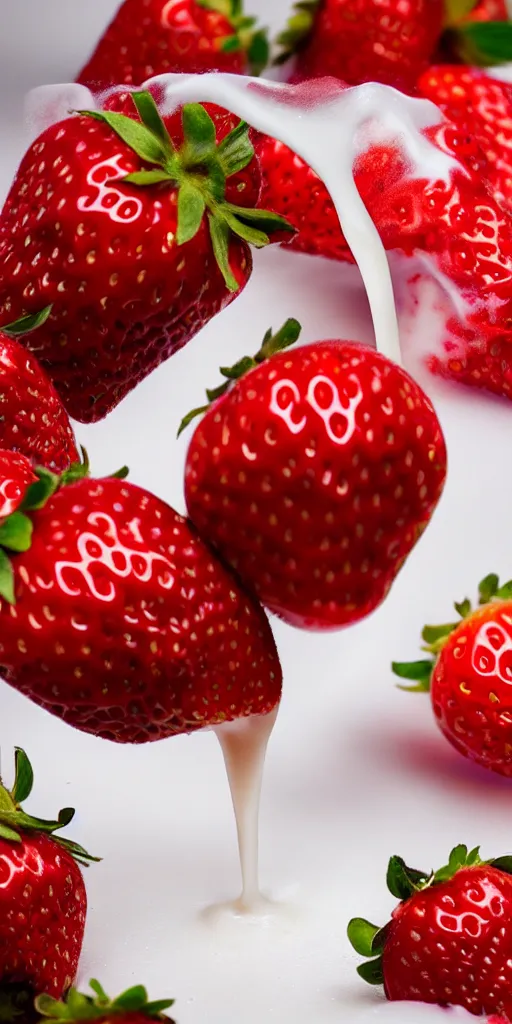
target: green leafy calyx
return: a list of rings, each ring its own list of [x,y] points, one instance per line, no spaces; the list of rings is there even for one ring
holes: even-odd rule
[[[463,868],[472,868],[486,865],[512,875],[512,855],[486,861],[481,860],[479,846],[469,851],[467,845],[461,844],[452,849],[447,864],[436,871],[426,872],[408,867],[400,856],[392,856],[389,861],[387,871],[387,886],[391,894],[402,903],[412,898],[417,893],[449,881]],[[357,968],[359,975],[370,984],[378,985],[383,983],[382,955],[392,926],[390,921],[382,929],[361,918],[354,918],[349,923],[347,932],[350,943],[358,954],[366,958],[365,962]]]
[[[272,233],[285,231],[293,234],[294,230],[285,219],[271,212],[241,207],[225,201],[226,180],[247,166],[254,157],[254,149],[249,137],[249,126],[242,121],[218,144],[215,125],[202,104],[187,104],[182,107],[183,143],[178,151],[174,145],[151,94],[145,91],[131,93],[140,121],[116,112],[98,111],[82,111],[78,112],[107,124],[149,167],[129,174],[116,181],[138,187],[170,185],[178,189],[176,242],[181,246],[195,237],[206,216],[215,257],[228,289],[235,292],[240,288],[229,262],[229,241],[232,233],[258,248],[268,244]]]
[[[445,35],[447,45],[456,56],[466,64],[479,67],[489,67],[512,61],[512,23],[501,21],[492,22],[474,21],[448,29]]]
[[[266,333],[261,346],[254,357],[243,357],[231,367],[220,367],[220,373],[226,380],[214,389],[206,389],[207,403],[189,412],[182,420],[178,432],[178,437],[188,425],[198,416],[207,411],[210,405],[228,391],[232,385],[249,371],[267,360],[277,353],[291,346],[299,337],[301,330],[301,326],[297,320],[289,318],[275,335],[270,328]]]
[[[247,56],[248,65],[252,75],[258,77],[268,64],[269,56],[269,46],[267,30],[262,28],[257,28],[257,18],[243,15],[243,7],[242,0],[198,0],[199,5],[205,9],[218,12],[229,21],[233,29],[232,33],[220,40],[220,47],[223,52],[230,52],[243,51]]]
[[[43,833],[49,835],[79,863],[86,867],[89,862],[100,859],[91,855],[81,846],[56,834],[70,823],[75,813],[74,808],[65,808],[60,811],[56,820],[47,820],[34,817],[24,812],[22,804],[29,796],[32,790],[34,778],[32,767],[26,753],[20,748],[15,749],[15,778],[11,791],[0,781],[0,838],[15,844],[21,843],[23,834]]]
[[[277,37],[276,42],[280,49],[274,61],[276,65],[284,64],[306,45],[313,29],[314,23],[320,0],[298,0],[293,7],[293,11],[284,30]]]
[[[174,1004],[174,1000],[149,1001],[146,989],[140,985],[134,986],[113,1000],[109,998],[98,981],[94,979],[89,982],[93,995],[84,995],[72,987],[63,1003],[48,995],[42,995],[37,998],[35,1004],[37,1012],[47,1020],[74,1022],[103,1019],[111,1019],[137,1013],[149,1020],[164,1021],[168,1024],[175,1024],[164,1012]]]
[[[392,671],[401,679],[410,681],[412,685],[399,685],[400,689],[409,692],[430,692],[431,679],[438,655],[455,629],[459,627],[462,621],[472,615],[474,611],[471,601],[467,597],[463,601],[453,603],[460,620],[435,626],[429,625],[425,626],[422,632],[423,649],[430,657],[411,662],[392,662]],[[512,580],[500,586],[499,577],[495,574],[489,574],[480,583],[478,589],[478,603],[480,607],[494,601],[507,600],[512,600]]]
[[[52,309],[52,305],[48,305],[38,312],[33,314],[27,314],[12,322],[0,328],[0,332],[5,335],[12,338],[22,337],[43,325],[48,319]]]

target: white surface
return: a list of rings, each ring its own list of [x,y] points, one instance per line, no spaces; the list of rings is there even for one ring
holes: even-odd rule
[[[72,834],[105,860],[87,871],[90,907],[80,980],[97,974],[112,992],[139,980],[147,984],[153,997],[175,994],[178,1024],[300,1024],[403,1019],[403,1008],[385,1008],[373,1015],[380,996],[359,981],[345,935],[346,921],[356,913],[383,922],[394,904],[383,883],[387,858],[396,851],[426,869],[445,860],[450,845],[482,843],[488,856],[511,849],[509,784],[472,767],[448,747],[433,723],[427,698],[404,695],[395,688],[389,668],[390,659],[415,657],[421,624],[450,615],[450,600],[472,594],[479,579],[492,569],[511,576],[510,517],[512,486],[509,465],[512,407],[472,393],[428,383],[446,432],[450,461],[449,482],[436,518],[405,567],[384,606],[365,623],[338,635],[309,635],[275,624],[286,679],[283,705],[269,749],[262,810],[261,859],[263,887],[286,905],[282,913],[262,928],[241,920],[217,930],[198,916],[202,906],[237,895],[239,882],[234,825],[220,751],[213,734],[194,735],[140,748],[118,747],[75,732],[5,687],[0,692],[0,738],[6,775],[14,744],[26,746],[36,768],[36,788],[29,806],[45,815],[69,803],[80,808]],[[132,478],[182,509],[182,469],[187,437],[175,442],[175,429],[184,411],[195,405],[205,385],[216,383],[218,365],[256,347],[267,327],[295,315],[303,324],[303,342],[334,336],[371,341],[369,314],[356,271],[278,251],[257,254],[255,274],[243,296],[186,348],[147,380],[104,423],[77,431],[99,474],[128,461]],[[21,152],[21,126],[16,120],[26,89],[38,83],[70,78],[114,4],[60,0],[3,0],[3,31],[0,48],[3,192]],[[429,1011],[427,1018],[451,1021],[440,1011]]]

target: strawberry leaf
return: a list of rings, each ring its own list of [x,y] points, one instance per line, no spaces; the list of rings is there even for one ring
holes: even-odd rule
[[[412,692],[429,692],[432,673],[434,666],[434,660],[428,659],[407,663],[392,662],[392,670],[395,675],[400,678],[414,681],[418,685],[411,687],[399,687],[402,689]]]
[[[220,46],[220,50],[225,53],[235,52],[242,49],[241,40],[237,34],[233,34],[222,39]]]
[[[372,956],[373,952],[373,941],[376,935],[378,935],[381,929],[362,918],[353,918],[349,923],[347,929],[348,938],[355,951],[360,955],[368,958]]]
[[[39,467],[34,471],[38,478],[37,481],[30,485],[21,506],[22,510],[29,511],[36,510],[42,508],[48,500],[56,491],[60,484],[60,477],[45,468]]]
[[[127,990],[113,1001],[112,1006],[113,1008],[131,1012],[138,1011],[147,1004],[147,991],[143,986],[139,985]]]
[[[456,35],[456,49],[460,56],[467,62],[478,66],[485,67],[512,61],[512,24],[508,22],[481,22],[469,23],[458,28]]]
[[[294,6],[292,14],[288,20],[285,30],[277,36],[276,43],[281,47],[281,51],[274,60],[274,64],[282,64],[289,60],[293,55],[305,45],[312,30],[320,0],[300,0]]]
[[[454,24],[460,21],[473,11],[477,4],[478,0],[445,0],[445,19],[447,24],[450,25]]]
[[[496,593],[496,597],[505,600],[512,598],[512,581],[508,581],[508,582],[499,587]]]
[[[489,602],[496,596],[499,586],[499,577],[495,574],[489,574],[480,582],[478,587],[479,599],[479,603],[482,605]]]
[[[249,127],[246,122],[240,121],[238,125],[221,141],[217,148],[217,155],[226,177],[230,176],[237,173],[248,165],[254,156],[254,148],[249,137]]]
[[[270,211],[248,208],[229,203],[225,203],[222,210],[227,210],[236,215],[238,221],[258,228],[268,234],[283,231],[293,234],[295,233],[295,228],[281,216]]]
[[[428,625],[425,626],[422,632],[422,638],[426,644],[433,645],[451,634],[458,625],[458,623],[448,623],[434,626]]]
[[[387,886],[392,895],[401,901],[406,900],[419,888],[423,886],[429,877],[426,873],[409,868],[401,857],[396,856],[392,856],[389,862],[387,872]]]
[[[456,874],[459,869],[467,864],[468,850],[466,844],[460,844],[451,851],[447,865],[437,870],[434,874],[433,881],[437,883],[447,881],[451,879]]]
[[[497,869],[502,871],[507,874],[512,874],[512,856],[505,855],[501,857],[494,859],[488,862],[491,866]]]
[[[231,270],[229,263],[229,229],[225,220],[210,213],[208,216],[210,234],[214,255],[219,268],[229,291],[236,292],[239,290],[239,285]]]
[[[260,29],[252,34],[252,37],[247,51],[251,72],[254,77],[258,77],[268,65],[270,54],[270,48],[266,29]]]
[[[10,560],[4,551],[0,547],[0,597],[4,598],[8,604],[15,605],[14,580],[14,571]]]
[[[132,92],[132,99],[143,123],[161,142],[168,155],[172,157],[175,153],[172,141],[153,97],[150,92],[146,90]]]
[[[15,748],[15,780],[12,792],[12,797],[16,804],[20,804],[29,797],[33,787],[34,777],[32,766],[24,750],[20,748]]]
[[[164,166],[168,158],[168,151],[158,136],[157,136],[144,125],[125,115],[116,112],[100,111],[81,111],[77,112],[82,116],[87,116],[104,123],[116,133],[140,158],[146,162]]]
[[[15,511],[8,516],[4,521],[0,523],[0,546],[14,552],[24,552],[30,549],[32,539],[33,525],[31,519],[21,512]]]
[[[132,184],[139,187],[146,187],[164,182],[168,184],[174,180],[170,174],[164,169],[155,169],[151,170],[143,170],[131,173],[122,178],[116,180],[116,184],[123,183]]]
[[[262,248],[269,243],[269,238],[267,234],[256,228],[240,220],[224,206],[222,211],[224,219],[233,232],[244,240],[258,248]]]
[[[197,103],[184,104],[182,111],[182,122],[185,141],[190,150],[194,154],[195,160],[199,162],[207,155],[216,150],[216,134],[214,122],[202,105]]]
[[[188,182],[185,182],[180,186],[178,195],[177,238],[178,245],[181,245],[191,240],[197,233],[201,225],[206,208],[206,204],[202,194],[194,185]]]
[[[21,843],[21,837],[19,833],[5,825],[0,822],[0,838],[10,842]]]
[[[470,600],[466,598],[464,601],[459,603],[457,602],[454,603],[454,607],[457,612],[463,619],[467,617],[471,612],[472,608]]]
[[[36,329],[44,324],[48,319],[52,309],[52,305],[48,305],[37,313],[33,314],[28,314],[11,323],[0,328],[1,333],[13,338],[20,337]]]
[[[384,979],[382,963],[382,957],[379,957],[373,960],[365,962],[357,967],[357,972],[364,981],[371,985],[378,986],[384,984]]]

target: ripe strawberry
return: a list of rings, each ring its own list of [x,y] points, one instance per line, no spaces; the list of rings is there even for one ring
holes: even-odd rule
[[[248,242],[260,246],[269,242],[268,231],[287,229],[281,219],[254,208],[259,194],[259,171],[246,126],[224,110],[188,104],[163,123],[150,93],[132,94],[143,123],[113,111],[97,111],[67,119],[47,129],[30,148],[21,165],[4,208],[0,226],[0,321],[53,304],[49,320],[23,342],[37,353],[72,416],[84,422],[102,418],[149,372],[189,341],[204,324],[232,300],[251,275],[252,263]],[[236,204],[226,200],[228,178],[230,197],[236,196]]]
[[[431,404],[416,383],[400,368],[367,346],[341,341],[327,341],[279,353],[297,338],[301,325],[289,320],[274,338],[269,331],[255,360],[245,359],[223,375],[229,380],[208,397],[216,399],[196,429],[187,454],[185,482],[187,508],[201,535],[215,547],[266,607],[287,621],[302,628],[331,629],[353,623],[373,611],[385,597],[399,569],[426,526],[441,495],[446,473],[446,453],[441,429]]]
[[[59,999],[74,981],[82,945],[87,905],[85,886],[79,866],[94,860],[82,847],[56,833],[69,824],[75,814],[71,807],[61,810],[56,821],[43,820],[26,813],[21,806],[32,790],[33,774],[29,760],[23,750],[17,749],[15,759],[15,782],[11,792],[0,782],[0,995],[3,1011],[10,1004],[13,1016],[2,1016],[2,1020],[17,1019],[16,1011],[27,1010],[27,1000],[43,990]]]
[[[383,984],[388,1000],[405,1000],[461,1006],[476,1016],[494,1014],[508,1018],[512,1012],[512,989],[510,985],[510,967],[512,955],[512,858],[508,856],[482,862],[477,848],[469,852],[466,846],[460,845],[451,851],[448,865],[436,872],[428,873],[408,868],[400,857],[391,857],[388,868],[387,882],[390,892],[400,901],[387,925],[380,929],[359,918],[353,919],[348,926],[349,940],[360,955],[373,958],[360,966],[357,971],[363,979],[374,985]]]
[[[285,30],[277,39],[282,48],[278,61],[282,63],[297,52],[295,72],[300,79],[332,76],[352,85],[370,81],[375,81],[413,92],[418,74],[427,67],[441,34],[444,14],[443,0],[407,0],[406,4],[398,0],[299,0]]]
[[[433,146],[454,160],[449,180],[419,177],[412,173],[407,156],[395,145],[371,146],[354,167],[356,184],[386,249],[400,252],[407,256],[422,255],[423,277],[430,273],[439,285],[447,281],[448,307],[454,314],[447,316],[445,334],[424,358],[431,371],[441,376],[512,398],[512,221],[491,192],[489,164],[475,138],[448,121],[423,133]],[[345,258],[346,243],[336,222],[336,214],[324,186],[293,157],[289,150],[267,143],[260,148],[265,185],[262,200],[278,213],[284,213],[299,230],[293,246],[317,253],[321,242],[323,255]],[[412,263],[409,281],[407,265],[403,260],[400,271],[409,290],[417,286],[418,263]],[[272,150],[278,154],[277,170],[272,169]],[[295,167],[302,176],[293,188]],[[460,301],[453,303],[453,292]]]
[[[142,0],[124,0],[87,63],[76,80],[87,85],[140,85],[153,76],[170,72],[199,73],[209,71],[219,71],[240,74],[259,73],[266,65],[268,58],[268,44],[265,30],[255,30],[256,19],[243,15],[241,0]]]
[[[419,78],[418,89],[424,97],[434,102],[459,129],[475,136],[487,159],[486,178],[501,205],[512,211],[512,86],[505,82],[490,78],[488,74],[476,68],[452,65],[432,67]]]
[[[26,493],[14,540],[11,518],[0,529],[0,544],[4,544],[0,582],[0,672],[15,688],[75,727],[115,741],[139,743],[195,730],[239,717],[272,711],[281,697],[281,672],[273,638],[264,613],[241,589],[200,540],[191,524],[154,496],[119,478],[95,480],[86,477],[87,466],[78,464],[59,477],[37,469],[38,481]],[[1,539],[11,524],[7,542]]]
[[[512,582],[500,587],[498,577],[492,573],[479,586],[479,608],[474,611],[468,599],[454,605],[461,621],[437,626],[426,626],[421,636],[431,657],[417,662],[393,664],[393,671],[402,678],[414,680],[417,685],[402,688],[417,691],[430,691],[434,715],[443,734],[460,753],[481,765],[504,776],[512,777],[512,702],[509,691],[512,678]]]
[[[45,322],[50,312],[49,306],[39,314],[0,328],[0,443],[3,448],[13,450],[33,459],[36,463],[56,471],[63,470],[79,458],[69,420],[56,392],[34,356],[15,341]],[[37,338],[31,343],[37,348]]]
[[[162,1000],[149,1002],[146,989],[138,984],[111,1001],[97,980],[92,979],[89,984],[95,996],[83,995],[74,988],[70,990],[64,1002],[60,1002],[48,995],[40,995],[36,1000],[36,1008],[45,1020],[56,1021],[70,1021],[74,1022],[94,1020],[101,1024],[142,1024],[148,1021],[164,1021],[170,1024],[175,1024],[163,1011],[174,1005],[174,1000]]]

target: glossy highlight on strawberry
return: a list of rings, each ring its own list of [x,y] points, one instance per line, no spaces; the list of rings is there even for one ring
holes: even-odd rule
[[[197,535],[192,524],[151,494],[119,478],[90,479],[85,465],[69,469],[67,479],[42,473],[24,498],[24,520],[30,521],[30,541],[21,548],[5,545],[0,608],[0,662],[4,678],[26,696],[75,727],[117,742],[148,742],[244,716],[270,712],[280,700],[281,672],[273,638],[264,613],[219,563]],[[6,559],[12,576],[7,578]]]
[[[441,495],[446,473],[446,453],[442,432],[432,405],[418,386],[402,369],[368,347],[345,341],[323,341],[271,355],[228,386],[208,394],[215,400],[195,430],[187,455],[185,483],[187,508],[201,535],[216,548],[265,607],[287,621],[302,628],[333,629],[353,623],[372,612],[385,597],[399,569],[426,526]],[[260,352],[274,343],[269,331]],[[237,367],[223,375],[236,378]]]

